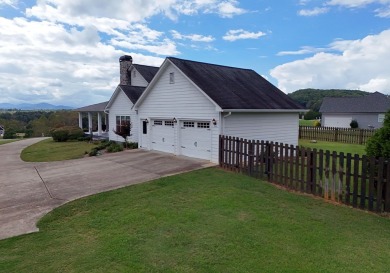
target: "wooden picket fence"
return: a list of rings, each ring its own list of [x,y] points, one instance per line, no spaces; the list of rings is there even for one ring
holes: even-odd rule
[[[357,129],[347,128],[324,127],[299,126],[299,138],[302,139],[318,140],[323,141],[339,142],[353,144],[359,144],[364,145],[371,136],[373,136],[376,130],[374,129],[363,129],[355,128]]]
[[[267,141],[256,141],[221,135],[219,143],[220,147],[219,159],[220,167],[229,170],[243,173],[284,187],[293,190],[303,192],[362,209],[378,212],[390,212],[390,186],[386,186],[387,182],[390,177],[390,165],[388,159],[347,154],[313,149],[306,149],[302,147]]]

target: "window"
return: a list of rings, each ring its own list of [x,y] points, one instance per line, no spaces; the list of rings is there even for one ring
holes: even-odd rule
[[[157,125],[162,125],[162,120],[154,120],[154,123],[152,124]]]
[[[386,114],[379,114],[378,117],[378,123],[382,123],[384,121],[385,115]]]
[[[197,128],[210,128],[210,122],[198,122],[197,124]]]
[[[130,135],[131,124],[130,120],[130,116],[116,116],[116,132],[124,132],[128,131],[128,135]]]
[[[137,78],[136,77],[137,74],[135,68],[133,71],[133,78]]]
[[[185,121],[183,124],[184,127],[195,127],[195,123],[193,122],[191,122]]]
[[[166,121],[164,122],[165,126],[174,126],[174,122],[172,121]]]
[[[172,73],[169,73],[169,82],[170,84],[174,84],[175,81],[174,76],[174,72],[170,72]]]

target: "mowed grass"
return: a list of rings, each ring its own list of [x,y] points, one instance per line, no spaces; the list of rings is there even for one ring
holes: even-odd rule
[[[45,162],[67,160],[80,158],[84,156],[85,152],[89,152],[96,145],[83,141],[56,142],[52,139],[46,139],[30,146],[24,149],[21,154],[21,159],[28,162]]]
[[[300,119],[299,121],[299,125],[302,126],[314,126],[314,124],[315,120],[308,120]]]
[[[0,145],[1,145],[13,142],[20,140],[18,139],[0,139]]]
[[[346,207],[330,204],[318,199],[292,193],[279,189],[268,183],[245,176],[212,168],[159,179],[154,181],[88,197],[67,204],[46,215],[39,223],[40,232],[0,241],[0,272],[34,273],[62,272],[253,272],[388,272],[390,265],[389,253],[390,237],[390,219]]]
[[[311,143],[310,140],[303,139],[299,139],[299,145],[305,147],[313,149],[315,148],[318,150],[323,149],[324,151],[328,150],[331,152],[335,151],[339,153],[344,151],[344,154],[350,153],[353,155],[355,154],[364,155],[366,154],[365,147],[367,146],[363,145],[355,144],[350,144],[335,142],[317,141],[317,143]]]

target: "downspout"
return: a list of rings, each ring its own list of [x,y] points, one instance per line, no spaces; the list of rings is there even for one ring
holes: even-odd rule
[[[223,124],[222,128],[223,126],[222,131],[222,135],[225,135],[225,118],[230,117],[228,116],[232,115],[232,112],[228,112],[227,114],[223,116]]]

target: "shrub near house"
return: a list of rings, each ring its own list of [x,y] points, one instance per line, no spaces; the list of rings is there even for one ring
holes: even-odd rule
[[[52,130],[51,133],[52,136],[54,141],[59,142],[64,142],[68,140],[77,140],[78,138],[82,138],[84,135],[84,133],[82,129],[76,126],[62,126],[64,127],[57,128]]]

